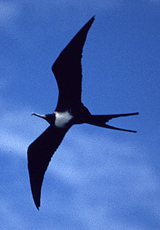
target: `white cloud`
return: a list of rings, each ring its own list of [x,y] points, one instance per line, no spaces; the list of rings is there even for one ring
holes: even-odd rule
[[[6,131],[0,131],[1,146],[0,147],[2,150],[9,153],[18,154],[21,156],[26,155],[22,154],[27,149],[27,144],[29,142],[24,141],[24,138],[19,135],[18,135],[14,133],[4,132]]]
[[[146,159],[146,153],[142,153],[141,149],[131,143],[120,143],[108,137],[99,136],[98,140],[96,134],[90,134],[89,136],[84,133],[75,133],[74,130],[69,133],[64,145],[60,147],[48,169],[53,179],[53,184],[50,184],[48,188],[52,191],[55,185],[54,180],[55,177],[59,179],[59,183],[70,185],[70,192],[74,187],[74,193],[75,195],[72,201],[73,208],[77,203],[79,206],[77,212],[79,212],[79,218],[82,218],[84,225],[92,229],[97,229],[102,218],[104,222],[103,226],[116,230],[124,229],[128,230],[137,229],[145,229],[143,221],[139,224],[134,223],[132,222],[129,224],[126,217],[131,210],[137,210],[137,216],[141,209],[142,215],[147,212],[151,219],[153,215],[157,221],[159,217],[160,205],[158,205],[159,195],[159,179],[149,162]],[[48,194],[42,193],[42,199],[46,204],[51,198],[48,199]],[[45,186],[49,177],[45,176]],[[124,220],[122,222],[122,212],[124,216]],[[64,208],[59,207],[60,211]],[[54,203],[55,199],[53,198],[54,201],[49,201]]]
[[[143,221],[138,224],[133,221],[128,222],[127,215],[133,210],[141,210],[142,214],[146,212],[151,216],[158,220],[160,208],[158,196],[159,196],[159,181],[150,163],[146,159],[146,151],[142,153],[142,149],[130,142],[119,142],[108,136],[106,129],[106,136],[103,136],[100,131],[96,133],[98,129],[95,128],[95,133],[82,131],[78,126],[75,128],[71,128],[55,155],[53,157],[46,174],[42,192],[42,203],[41,208],[44,212],[47,207],[47,213],[53,213],[53,203],[55,215],[62,215],[70,221],[74,219],[74,223],[79,223],[82,227],[95,230],[102,226],[115,230],[120,230],[145,229]],[[8,154],[17,154],[21,157],[26,155],[26,149],[29,143],[32,141],[46,128],[47,124],[39,119],[31,118],[29,113],[33,110],[29,108],[24,108],[19,110],[10,112],[4,112],[1,118],[1,129],[0,133],[1,145],[1,149],[5,151],[14,151]],[[14,226],[14,220],[16,221],[17,217],[13,216],[12,226]],[[63,202],[60,194],[59,196],[59,190],[63,195]],[[58,183],[60,190],[56,187]]]
[[[1,150],[6,153],[7,152],[10,154],[17,154],[20,156],[26,156],[25,154],[28,146],[37,136],[35,135],[40,135],[40,134],[44,128],[45,129],[47,125],[45,122],[39,122],[38,123],[39,119],[34,119],[31,116],[32,109],[26,108],[21,108],[23,109],[15,110],[11,111],[3,110],[3,114],[2,112],[0,120],[1,125],[0,134],[0,141],[1,139],[0,146]]]
[[[1,223],[1,228],[4,229],[25,229],[26,225],[23,221],[20,215],[20,213],[15,212],[14,208],[10,204],[6,198],[1,196],[0,201],[0,207]]]

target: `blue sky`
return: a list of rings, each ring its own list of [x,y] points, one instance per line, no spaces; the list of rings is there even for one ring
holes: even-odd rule
[[[160,124],[159,120],[160,110],[159,102],[160,98],[159,90],[160,86],[160,0],[129,1],[121,0],[99,0],[77,1],[69,0],[25,1],[14,1],[0,1],[0,44],[1,48],[0,57],[0,102],[1,108],[0,125],[0,172],[1,176],[0,193],[0,222],[3,230],[25,230],[36,229],[59,230],[66,229],[89,230],[105,229],[112,230],[160,230],[160,164]],[[88,34],[84,49],[82,62],[83,68],[83,89],[82,96],[83,102],[93,114],[101,114],[135,112],[140,111],[140,116],[112,120],[110,124],[118,127],[138,130],[137,134],[128,133],[104,129],[87,125],[75,126],[71,128],[53,158],[46,173],[42,189],[41,206],[39,212],[35,207],[32,199],[27,168],[27,147],[48,125],[44,120],[30,116],[31,112],[44,114],[53,112],[57,104],[58,91],[55,79],[51,71],[51,67],[58,55],[76,33],[93,15],[97,16]]]

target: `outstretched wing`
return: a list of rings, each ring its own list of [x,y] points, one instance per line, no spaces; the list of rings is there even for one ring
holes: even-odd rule
[[[75,105],[79,105],[81,102],[81,93],[82,71],[81,64],[82,52],[83,48],[86,38],[88,31],[90,28],[94,20],[93,16],[82,28],[74,37],[66,47],[60,54],[58,58],[56,60],[52,67],[52,70],[55,76],[58,85],[59,91],[59,95],[58,102],[56,110],[60,111],[64,111],[70,107],[74,106]]]
[[[38,210],[40,206],[40,204],[41,188],[45,172],[50,161],[52,156],[60,144],[65,134],[68,130],[69,129],[59,128],[58,128],[50,126],[28,147],[28,166],[30,181],[31,189],[34,201],[37,208]]]

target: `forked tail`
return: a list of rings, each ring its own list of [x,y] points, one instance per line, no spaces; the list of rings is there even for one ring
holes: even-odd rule
[[[111,126],[105,123],[107,122],[113,118],[123,117],[127,116],[138,115],[139,113],[137,112],[135,113],[119,114],[103,115],[92,115],[92,117],[89,121],[89,123],[87,120],[87,123],[97,126],[111,129],[130,132],[136,133],[138,131],[132,130],[131,130],[119,128],[112,126]]]

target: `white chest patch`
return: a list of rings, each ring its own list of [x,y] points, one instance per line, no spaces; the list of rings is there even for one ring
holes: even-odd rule
[[[69,122],[73,117],[68,111],[64,112],[56,112],[55,110],[54,114],[55,112],[55,126],[59,127],[57,128],[62,128],[67,127],[67,125]]]

